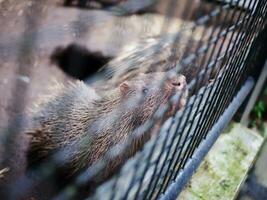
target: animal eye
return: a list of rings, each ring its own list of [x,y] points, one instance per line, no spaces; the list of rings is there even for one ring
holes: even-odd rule
[[[143,94],[147,94],[148,93],[148,89],[146,88],[145,88],[142,90]]]

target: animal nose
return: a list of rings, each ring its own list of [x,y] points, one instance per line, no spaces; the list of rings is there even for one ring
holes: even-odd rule
[[[182,83],[178,81],[176,82],[172,82],[172,85],[175,86],[181,86]]]
[[[181,75],[179,75],[179,76],[173,79],[171,83],[172,83],[173,86],[178,87],[184,87],[186,84],[186,80],[185,76]]]

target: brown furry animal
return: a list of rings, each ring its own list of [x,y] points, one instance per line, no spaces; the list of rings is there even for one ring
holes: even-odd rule
[[[61,166],[65,169],[67,176],[71,176],[91,166],[109,152],[114,145],[126,142],[128,137],[133,136],[129,145],[114,157],[110,157],[106,160],[107,164],[95,182],[101,182],[113,174],[127,159],[135,154],[151,136],[156,130],[143,131],[140,127],[150,119],[158,108],[165,105],[168,101],[171,102],[166,115],[159,121],[161,122],[181,108],[185,105],[187,94],[185,76],[172,73],[158,72],[157,73],[141,74],[131,80],[122,82],[118,88],[108,91],[101,97],[97,95],[93,89],[80,82],[68,86],[60,90],[61,92],[50,99],[48,102],[41,106],[41,110],[37,112],[34,118],[34,129],[30,132],[31,138],[28,153],[28,165],[31,167],[54,154],[60,157]],[[180,99],[175,101],[169,101],[173,95],[175,96],[180,95]]]

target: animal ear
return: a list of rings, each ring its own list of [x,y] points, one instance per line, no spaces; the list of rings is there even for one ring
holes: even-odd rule
[[[130,88],[128,83],[126,82],[122,82],[124,83],[121,83],[119,87],[121,92],[124,94],[125,94],[129,91],[129,87]]]

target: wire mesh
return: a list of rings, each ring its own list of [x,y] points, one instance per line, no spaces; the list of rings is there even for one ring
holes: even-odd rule
[[[21,80],[25,81],[25,77],[33,78],[35,61],[46,54],[40,50],[48,48],[50,53],[58,46],[69,44],[85,44],[86,53],[101,51],[106,64],[101,68],[92,70],[97,73],[84,81],[97,92],[94,106],[103,104],[105,94],[115,88],[128,87],[121,84],[133,80],[144,81],[137,78],[143,73],[147,79],[149,73],[153,77],[150,83],[145,82],[147,88],[154,88],[158,91],[166,91],[165,84],[172,79],[173,73],[186,76],[187,86],[173,95],[168,95],[167,102],[159,104],[156,108],[147,111],[150,115],[145,121],[141,121],[139,116],[131,116],[135,124],[119,142],[112,140],[121,127],[117,121],[119,116],[127,116],[117,112],[124,113],[132,108],[136,112],[146,101],[146,91],[135,101],[131,100],[121,104],[121,107],[110,111],[111,115],[99,115],[104,118],[93,120],[93,125],[87,124],[83,132],[90,136],[81,138],[65,134],[70,130],[80,131],[80,122],[74,121],[80,116],[75,114],[64,122],[71,111],[90,107],[80,107],[75,102],[81,103],[78,98],[89,97],[82,93],[83,88],[73,88],[57,95],[58,101],[46,104],[40,112],[49,113],[39,118],[39,122],[44,119],[44,125],[51,125],[45,121],[63,119],[59,127],[50,128],[46,133],[60,134],[59,141],[66,136],[65,143],[71,142],[67,145],[57,146],[57,140],[54,145],[56,149],[31,172],[21,172],[18,165],[25,165],[25,161],[15,160],[21,146],[27,146],[24,141],[24,125],[29,122],[21,115],[9,114],[8,122],[1,127],[1,169],[10,168],[12,172],[1,185],[1,196],[6,199],[28,198],[34,196],[45,199],[157,199],[164,194],[170,185],[183,170],[188,162],[227,108],[249,76],[249,72],[253,65],[253,51],[261,49],[263,44],[258,40],[258,36],[266,26],[267,8],[267,0],[259,0],[183,1],[169,0],[165,9],[159,10],[166,16],[154,17],[155,14],[143,14],[148,7],[155,13],[157,9],[153,5],[162,1],[95,1],[80,1],[46,1],[34,2],[26,9],[24,32],[0,36],[0,55],[3,63],[12,63],[17,66],[15,74],[21,78],[14,81],[9,106],[17,113],[24,113],[30,90],[28,84],[21,84]],[[97,133],[91,130],[99,129],[104,132],[106,124],[113,125],[106,130],[113,129],[110,133],[115,134],[97,147],[104,149],[100,156],[91,163],[81,167],[71,179],[58,186],[61,167],[68,164],[74,154],[78,164],[86,162],[78,157],[80,149],[94,149],[87,141]],[[84,11],[72,13],[73,18],[56,21],[50,28],[42,17],[45,6],[56,3],[70,7],[81,7]],[[68,67],[80,65],[83,61],[71,54]],[[138,138],[145,138],[134,152],[127,153]],[[169,117],[168,113],[173,106],[180,102],[185,98],[182,108],[177,109]],[[90,108],[92,113],[83,112],[91,117],[93,112],[107,112],[109,105],[101,110]],[[91,154],[86,159],[90,159],[98,156],[96,147],[95,152],[85,151],[81,154]],[[164,77],[155,81],[156,72],[164,73]],[[100,39],[108,48],[104,49],[95,41]],[[103,11],[85,10],[92,7],[105,9]],[[58,16],[65,12],[65,8],[48,19]],[[3,8],[9,7],[13,2],[3,2]],[[62,34],[62,41],[55,39],[54,35]],[[64,105],[59,103],[68,99],[71,103]],[[127,16],[140,11],[138,16]],[[51,7],[48,6],[45,12],[49,13]],[[99,32],[110,34],[99,36]],[[59,116],[48,115],[54,112]],[[139,25],[131,24],[135,20]],[[18,60],[12,60],[15,55]],[[45,191],[46,195],[39,195]],[[122,120],[120,124],[126,123]]]

